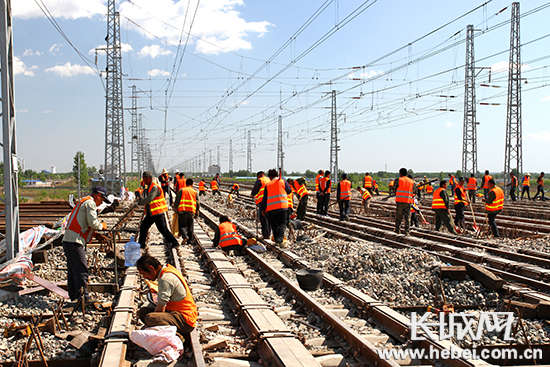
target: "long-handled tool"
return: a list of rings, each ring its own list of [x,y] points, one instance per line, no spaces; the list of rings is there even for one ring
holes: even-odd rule
[[[473,209],[472,204],[473,203],[469,202],[468,203],[470,207],[473,220],[474,223],[473,228],[476,233],[480,232],[480,229],[476,222],[475,217],[475,215]]]
[[[452,225],[453,224],[455,231],[459,234],[461,233],[460,228],[455,225],[454,224],[452,221],[452,219],[453,221],[452,216],[450,212],[450,210],[451,209],[447,208],[448,213],[451,220]]]

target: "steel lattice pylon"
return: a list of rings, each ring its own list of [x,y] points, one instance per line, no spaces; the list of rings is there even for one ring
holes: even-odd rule
[[[16,134],[14,88],[14,78],[13,67],[14,63],[13,52],[12,24],[11,15],[11,4],[10,0],[0,0],[2,11],[0,23],[1,31],[3,35],[0,41],[1,79],[1,85],[3,137],[4,181],[5,225],[6,259],[11,260],[16,256],[19,251],[19,229],[18,176],[18,170],[16,158]]]
[[[233,170],[233,154],[232,141],[230,138],[229,147],[229,159],[228,172],[232,172]]]
[[[125,158],[124,135],[123,112],[122,85],[121,48],[120,35],[120,20],[119,13],[115,11],[115,0],[108,0],[107,29],[107,48],[106,53],[107,57],[106,74],[106,124],[105,157],[105,187],[109,193],[118,193],[121,185],[125,185],[126,180],[125,173]]]
[[[473,25],[467,25],[466,48],[465,77],[464,110],[463,139],[462,168],[462,172],[464,176],[468,173],[477,174],[477,132],[476,111],[475,76],[474,40],[474,32]]]
[[[519,2],[512,3],[511,22],[510,46],[508,85],[507,114],[506,129],[505,161],[504,172],[506,185],[510,180],[509,176],[513,169],[517,169],[516,176],[523,174],[522,161],[522,131],[521,108],[521,68],[520,45],[520,19]]]
[[[278,139],[277,160],[277,165],[276,167],[281,170],[281,171],[284,176],[284,161],[283,142],[282,121],[282,116],[278,116]]]
[[[252,158],[251,151],[252,153],[251,144],[251,133],[249,129],[248,133],[247,144],[247,171],[250,173],[252,173]]]
[[[139,124],[139,118],[137,111],[137,92],[136,87],[134,84],[132,87],[132,107],[130,111],[132,119],[131,130],[131,172],[140,175],[142,171],[141,170],[140,158],[139,149],[139,136],[138,132]]]
[[[331,115],[331,134],[330,157],[330,163],[329,167],[332,172],[332,178],[335,183],[339,181],[338,172],[338,138],[337,136],[338,126],[337,122],[338,118],[336,108],[336,92],[334,89],[332,92]]]

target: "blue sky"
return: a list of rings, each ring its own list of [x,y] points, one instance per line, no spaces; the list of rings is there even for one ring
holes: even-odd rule
[[[135,0],[116,2],[121,15],[121,39],[123,44],[124,106],[129,109],[132,84],[139,90],[138,104],[157,168],[187,168],[185,162],[200,155],[216,164],[219,145],[222,171],[228,171],[229,139],[233,140],[234,170],[246,168],[246,133],[251,130],[253,170],[265,170],[276,166],[277,116],[283,116],[286,171],[328,168],[330,140],[330,91],[337,90],[337,112],[341,113],[339,167],[346,171],[396,171],[403,166],[418,171],[455,171],[461,167],[466,26],[472,23],[477,31],[474,43],[477,66],[481,68],[477,78],[478,164],[480,170],[502,171],[504,164],[507,74],[511,2],[492,0],[482,7],[483,1],[285,1],[216,0],[212,1]],[[106,2],[101,0],[36,0],[47,8],[74,47],[88,59],[89,66],[51,24],[34,0],[12,0],[14,32],[15,77],[18,156],[25,159],[26,168],[41,170],[55,165],[60,172],[71,171],[74,154],[82,149],[88,164],[98,167],[104,162],[105,126],[105,92],[98,71],[105,69],[105,54],[94,52],[106,42]],[[523,92],[523,166],[530,172],[548,170],[547,148],[550,137],[549,119],[550,95],[549,83],[550,11],[542,0],[521,1],[521,27]],[[125,111],[126,141],[129,142],[130,114]],[[126,144],[127,169],[130,170],[130,144]],[[478,102],[497,104],[485,107]]]

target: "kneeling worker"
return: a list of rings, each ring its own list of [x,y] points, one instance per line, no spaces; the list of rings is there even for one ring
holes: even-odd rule
[[[256,239],[253,238],[246,240],[239,235],[236,228],[235,224],[231,223],[228,217],[222,214],[219,218],[220,223],[218,227],[215,231],[215,236],[213,242],[214,246],[220,246],[223,251],[227,252],[232,250],[240,253],[244,248],[245,246],[249,246],[253,245],[257,243]]]
[[[181,272],[170,264],[162,265],[159,260],[147,254],[146,254],[137,259],[136,266],[139,272],[146,280],[158,282],[158,302],[156,307],[143,307],[139,310],[138,315],[141,321],[148,327],[166,325],[177,326],[177,331],[183,338],[191,333],[195,327],[198,315],[197,309],[188,285]]]
[[[231,195],[235,193],[236,193],[237,197],[240,198],[239,191],[239,185],[236,183],[234,183],[231,189],[230,194]]]

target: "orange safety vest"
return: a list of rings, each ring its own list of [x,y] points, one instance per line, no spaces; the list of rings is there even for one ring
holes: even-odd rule
[[[347,179],[340,182],[340,199],[338,200],[345,201],[349,201],[351,198],[351,182]]]
[[[291,193],[287,195],[288,207],[288,208],[292,209],[293,207],[293,194],[291,191]]]
[[[149,194],[150,193],[152,188],[155,186],[157,187],[159,192],[157,197],[156,197],[148,204],[150,208],[151,214],[153,216],[169,211],[167,205],[162,188],[157,183],[153,182],[152,182],[149,188],[148,193]]]
[[[88,196],[81,199],[79,203],[74,207],[70,214],[67,225],[67,229],[77,233],[88,243],[90,242],[94,232],[89,226],[84,232],[78,222],[77,217],[80,208],[83,203],[88,200],[93,200],[92,196]]]
[[[167,174],[163,174],[162,173],[161,178],[162,176],[165,182],[162,183],[162,186],[169,186],[169,175]]]
[[[464,203],[465,207],[469,203],[465,200],[466,196],[466,191],[463,186],[459,186],[457,187],[461,192],[461,194],[463,199],[459,199],[456,194],[456,190],[455,188],[454,197],[454,204]]]
[[[390,182],[388,186],[390,187],[394,185],[394,180],[390,181]]]
[[[525,175],[523,179],[523,186],[526,187],[530,187],[530,176]]]
[[[233,190],[239,190],[239,185],[238,184],[234,184],[233,186]]]
[[[219,244],[221,248],[234,245],[242,245],[241,238],[236,229],[236,225],[230,222],[224,222],[218,225],[220,232],[220,239]]]
[[[196,190],[191,187],[183,187],[181,197],[178,207],[178,212],[189,212],[196,213]]]
[[[180,313],[184,318],[187,324],[195,328],[198,316],[197,309],[196,305],[194,301],[189,287],[181,272],[171,265],[167,264],[163,269],[162,267],[159,278],[166,273],[171,273],[177,276],[184,286],[186,292],[186,296],[182,300],[177,302],[173,301],[168,301],[165,310],[168,311],[175,311]]]
[[[218,190],[218,184],[216,180],[212,180],[214,181],[211,181],[210,186],[211,184],[211,189],[214,190]]]
[[[278,178],[273,180],[272,180],[267,184],[265,188],[267,195],[267,201],[266,212],[267,212],[279,209],[288,209],[288,201],[287,194],[285,188],[285,180]]]
[[[379,187],[377,181],[373,179],[373,185],[375,189],[379,189],[377,188]]]
[[[318,174],[315,179],[315,188],[317,192],[321,191],[319,189],[320,178],[324,177],[322,176],[324,175]]]
[[[362,195],[362,200],[363,202],[367,200],[367,199],[371,197],[371,195],[369,191],[368,190],[364,190],[363,194]]]
[[[330,177],[322,177],[320,180],[320,189],[324,191],[327,186],[327,182],[331,183],[330,182]],[[327,193],[331,193],[331,187],[329,186],[326,192]]]
[[[372,180],[373,180],[371,176],[365,176],[364,179],[364,188],[372,188],[373,186]]]
[[[453,175],[452,174],[449,180],[449,184],[451,185],[454,185],[456,180],[456,177]]]
[[[206,191],[205,184],[205,182],[204,181],[200,181],[199,184],[199,191]]]
[[[471,177],[468,179],[467,188],[468,190],[472,190],[477,191],[477,179],[475,177]]]
[[[396,192],[396,197],[395,201],[405,203],[413,203],[413,189],[414,181],[405,176],[399,178],[398,185]]]
[[[434,189],[433,191],[433,186],[429,185],[426,187],[426,193],[433,193]]]
[[[300,199],[304,196],[308,194],[307,191],[305,184],[304,185],[300,185],[295,179],[294,184],[294,189]]]
[[[488,175],[484,175],[483,180],[483,189],[487,189],[489,188],[488,185],[488,181],[493,178],[491,177],[493,176]]]
[[[175,187],[176,193],[180,191],[179,190],[185,187],[186,187],[186,179],[184,178],[178,178],[176,181]]]
[[[261,181],[261,187],[260,189],[255,196],[255,202],[258,206],[263,200],[265,190],[265,186],[270,182],[269,178],[265,176],[262,177],[258,179]]]
[[[514,188],[518,186],[518,182],[517,177],[513,176],[512,175],[511,183],[511,187],[515,187]]]
[[[432,207],[430,208],[435,209],[447,209],[447,208],[444,201],[440,196],[441,191],[446,190],[440,187],[435,192],[433,196]]]
[[[490,192],[494,192],[496,197],[494,201],[490,204],[486,203],[485,205],[485,209],[490,212],[498,211],[503,209],[504,198],[504,194],[502,189],[500,187],[494,186],[493,189],[492,188]]]

